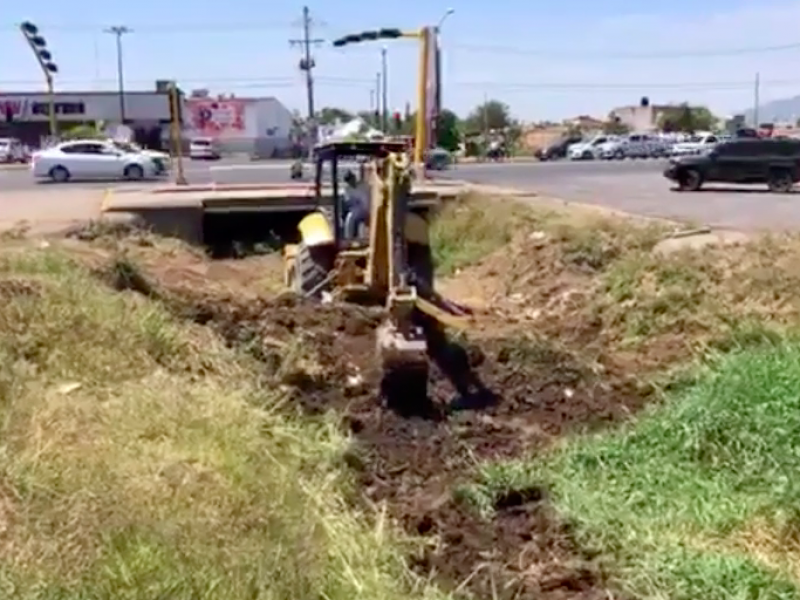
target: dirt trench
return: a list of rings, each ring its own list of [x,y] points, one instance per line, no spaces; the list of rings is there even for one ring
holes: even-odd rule
[[[495,402],[480,409],[445,410],[456,405],[453,385],[435,368],[429,382],[432,403],[442,409],[433,417],[404,417],[384,407],[376,396],[379,374],[375,360],[374,330],[381,319],[381,313],[358,307],[321,305],[286,296],[275,299],[222,298],[195,290],[167,291],[117,270],[112,285],[158,296],[179,316],[212,327],[232,345],[243,347],[264,364],[265,377],[278,380],[296,401],[291,404],[309,416],[329,410],[339,411],[357,442],[346,458],[357,479],[362,496],[356,502],[387,503],[389,514],[411,534],[427,537],[432,542],[423,553],[408,557],[409,563],[422,576],[433,576],[443,588],[477,598],[540,600],[621,598],[608,588],[607,576],[591,554],[577,545],[568,526],[555,516],[541,490],[515,492],[497,503],[494,517],[486,520],[468,503],[454,499],[453,490],[467,480],[479,461],[531,454],[566,432],[599,426],[625,418],[648,402],[650,391],[609,373],[599,376],[568,354],[557,350],[546,342],[506,338],[481,340],[480,347],[466,347],[470,362],[484,384],[495,394]]]

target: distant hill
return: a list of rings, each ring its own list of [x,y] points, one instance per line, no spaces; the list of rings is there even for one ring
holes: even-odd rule
[[[800,95],[795,97],[777,100],[761,104],[759,110],[759,120],[762,122],[782,121],[795,122],[800,118]],[[751,108],[747,110],[742,111],[748,121],[752,120],[754,110]]]

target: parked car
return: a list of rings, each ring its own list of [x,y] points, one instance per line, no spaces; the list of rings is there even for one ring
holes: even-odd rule
[[[429,170],[442,171],[447,169],[450,165],[452,161],[450,153],[446,150],[442,148],[435,148],[427,152],[425,158],[425,168]]]
[[[570,135],[559,139],[548,146],[537,150],[534,156],[539,160],[544,161],[565,158],[570,146],[581,142],[583,138],[578,135]]]
[[[717,145],[719,141],[718,135],[713,134],[699,134],[690,137],[687,141],[674,144],[670,151],[670,156],[675,156],[696,155],[704,153]]]
[[[0,138],[0,163],[25,163],[27,160],[27,156],[24,148],[18,139],[14,138]]]
[[[155,164],[159,174],[167,173],[171,167],[171,156],[167,153],[143,148],[132,142],[125,142],[114,140],[109,140],[116,148],[124,152],[135,153],[140,153],[150,158]]]
[[[570,160],[590,160],[600,158],[603,146],[608,143],[616,141],[619,136],[609,135],[599,135],[585,142],[576,144],[570,146],[568,152],[568,156]]]
[[[644,133],[635,134],[633,133],[616,139],[603,144],[600,150],[600,157],[607,160],[616,159],[620,160],[627,158],[658,158],[667,156],[669,152],[669,144],[655,135]]]
[[[144,154],[124,152],[107,140],[80,140],[62,143],[33,154],[31,162],[31,169],[34,179],[47,179],[62,183],[74,179],[98,179],[111,180],[116,179],[139,180],[156,177],[158,170],[153,160]]]
[[[194,138],[190,140],[189,153],[190,159],[197,160],[218,160],[221,158],[221,154],[215,140],[208,138]]]
[[[677,183],[679,191],[698,191],[705,183],[716,182],[747,184],[766,183],[772,192],[788,193],[800,179],[800,140],[787,138],[781,139],[764,139],[740,138],[720,144],[705,154],[684,156],[671,159],[670,164],[664,172],[666,178]]]

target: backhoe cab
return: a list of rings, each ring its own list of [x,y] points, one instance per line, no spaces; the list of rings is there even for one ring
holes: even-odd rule
[[[378,305],[386,308],[387,318],[377,333],[377,348],[384,367],[383,391],[390,403],[426,397],[428,354],[445,343],[442,325],[465,327],[468,310],[441,299],[433,290],[433,268],[427,220],[410,208],[412,173],[404,144],[395,142],[333,142],[315,148],[316,194],[319,201],[330,185],[333,199],[332,209],[322,208],[304,217],[298,225],[301,243],[284,248],[285,285],[303,297],[321,299],[327,295],[334,301]],[[362,227],[352,227],[352,214],[360,198],[366,211]]]

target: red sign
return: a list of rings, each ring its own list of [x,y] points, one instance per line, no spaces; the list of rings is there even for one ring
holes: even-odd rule
[[[233,134],[240,134],[245,131],[245,108],[246,104],[245,100],[234,99],[216,100],[208,98],[191,98],[186,100],[186,106],[189,117],[189,125],[197,135],[209,137],[222,137]]]
[[[10,116],[15,119],[22,117],[27,111],[27,99],[5,99],[7,100],[0,99],[0,115],[5,116]]]

